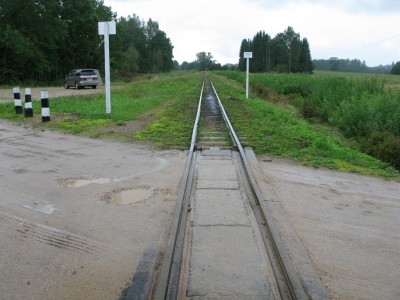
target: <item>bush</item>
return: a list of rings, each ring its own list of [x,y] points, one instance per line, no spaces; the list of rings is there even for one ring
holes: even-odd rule
[[[383,161],[389,163],[397,169],[400,169],[400,137],[396,136],[391,133],[387,131],[380,132],[376,132],[371,135],[365,142],[363,146],[366,153]]]
[[[400,61],[398,62],[392,67],[391,74],[394,75],[400,75]]]

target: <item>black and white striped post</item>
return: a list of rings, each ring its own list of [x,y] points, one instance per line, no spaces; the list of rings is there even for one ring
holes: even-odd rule
[[[48,91],[46,90],[42,90],[41,93],[41,108],[42,122],[46,122],[50,121],[50,111],[49,104]]]
[[[25,91],[25,104],[24,113],[25,117],[33,117],[33,109],[32,105],[31,90],[30,88],[26,88]]]
[[[22,114],[23,110],[22,109],[22,103],[20,94],[20,90],[19,87],[14,87],[13,90],[14,97],[15,113],[18,114]]]

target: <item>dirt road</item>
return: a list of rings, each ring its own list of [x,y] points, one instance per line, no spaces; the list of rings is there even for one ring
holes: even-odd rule
[[[148,255],[155,255],[174,206],[181,174],[185,165],[186,153],[177,151],[157,151],[140,145],[84,138],[56,133],[34,131],[0,120],[0,299],[118,299],[122,289],[131,279],[140,261]],[[285,161],[260,158],[255,168],[256,175],[285,241],[292,252],[299,269],[305,268],[299,258],[298,244],[303,247],[332,299],[400,299],[400,183],[328,170],[308,168]]]
[[[97,89],[87,88],[75,90],[74,88],[66,89],[63,87],[57,87],[35,88],[31,88],[32,99],[36,100],[40,100],[40,94],[41,90],[47,90],[49,94],[50,99],[67,96],[71,96],[84,95],[98,93],[105,93],[104,85],[100,85]],[[13,94],[13,88],[7,89],[0,89],[0,102],[10,101],[14,101]],[[20,86],[21,99],[24,100],[25,94],[25,87]],[[113,87],[114,89],[119,87]]]
[[[37,132],[0,121],[0,271],[0,299],[118,299],[122,289],[131,279],[144,255],[155,255],[175,204],[176,194],[185,161],[185,153],[178,151],[155,151],[138,145],[96,140],[48,132]]]
[[[297,165],[289,161],[279,160],[259,159],[259,179],[263,184],[263,190],[288,247],[292,249],[292,257],[297,257],[297,265],[299,269],[303,268],[301,259],[297,253],[299,249],[293,249],[292,245],[300,241],[300,247],[304,247],[325,287],[331,299],[400,299],[400,183],[376,178],[345,173],[324,169],[316,169]]]

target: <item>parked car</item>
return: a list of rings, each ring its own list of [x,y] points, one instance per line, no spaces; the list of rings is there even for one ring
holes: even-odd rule
[[[73,69],[65,78],[64,85],[65,89],[69,89],[69,87],[75,87],[76,89],[80,89],[85,87],[88,86],[94,88],[92,89],[96,89],[99,82],[97,74],[95,69]]]

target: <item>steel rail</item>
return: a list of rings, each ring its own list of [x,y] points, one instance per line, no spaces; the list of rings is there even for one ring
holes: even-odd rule
[[[284,244],[274,223],[270,221],[272,218],[263,195],[259,188],[243,148],[238,138],[228,117],[216,90],[212,82],[210,81],[222,113],[236,147],[238,149],[240,158],[243,164],[245,173],[249,182],[249,186],[253,195],[260,206],[265,224],[274,253],[273,253],[278,262],[280,270],[284,278],[287,289],[292,299],[310,299],[310,296],[305,287],[302,283],[297,273],[285,248]],[[278,281],[279,289],[283,292],[284,287],[280,286]],[[322,296],[326,293],[321,292],[322,299],[327,298]]]
[[[178,198],[166,247],[166,251],[164,255],[154,295],[153,299],[159,300],[168,299],[176,299],[177,297],[184,244],[184,236],[186,231],[186,227],[188,211],[188,206],[193,179],[194,169],[194,163],[196,159],[196,141],[197,137],[204,86],[204,80],[203,82],[196,117],[193,129],[191,142],[182,180],[180,186],[180,194]]]
[[[212,82],[210,81],[223,117],[235,147],[238,150],[239,156],[250,192],[259,208],[259,212],[265,225],[263,238],[267,248],[272,249],[272,255],[275,262],[273,269],[276,276],[284,280],[276,279],[282,298],[291,299],[309,299],[313,298],[322,299],[328,299],[323,289],[319,287],[310,288],[307,283],[303,284],[299,274],[294,267],[279,233],[278,228],[272,220],[271,214],[267,206],[266,201],[258,185],[245,152],[236,134],[224,108],[216,90]],[[158,276],[158,281],[154,284],[155,288],[152,293],[152,299],[160,300],[169,299],[177,299],[179,285],[179,281],[181,274],[185,237],[191,190],[194,174],[194,164],[196,160],[196,143],[198,131],[205,80],[204,79],[201,91],[199,103],[193,129],[191,142],[182,180],[180,186],[180,192],[172,221],[170,230],[166,244],[165,251]]]

